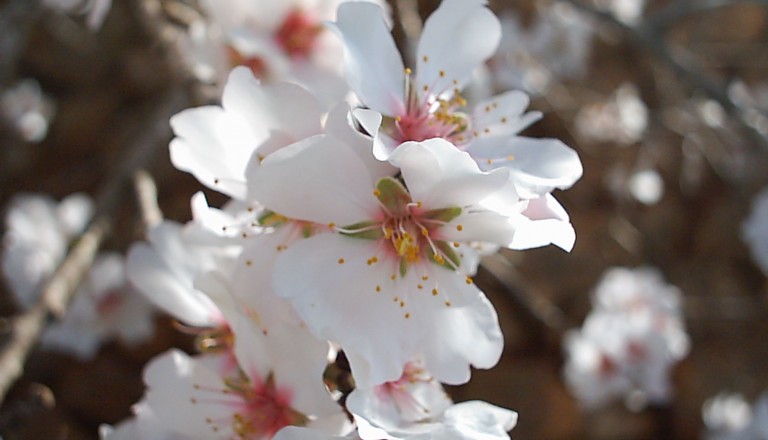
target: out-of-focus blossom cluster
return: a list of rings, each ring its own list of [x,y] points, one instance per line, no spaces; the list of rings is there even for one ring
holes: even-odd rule
[[[722,393],[706,401],[702,411],[702,415],[705,427],[705,431],[701,437],[705,440],[761,440],[768,439],[768,394],[764,393],[751,406],[742,395]]]
[[[658,404],[667,402],[671,398],[670,369],[688,353],[689,342],[683,326],[681,307],[681,295],[678,289],[666,283],[656,269],[644,267],[635,269],[613,268],[606,272],[596,288],[593,297],[593,309],[580,329],[571,331],[565,338],[564,345],[568,357],[564,373],[566,381],[573,393],[583,405],[589,408],[596,408],[618,398],[625,398],[630,407],[641,407],[649,403]]]
[[[19,194],[11,202],[6,211],[6,231],[3,238],[2,257],[3,274],[18,306],[23,309],[31,307],[38,299],[41,289],[50,278],[64,257],[71,241],[84,230],[93,213],[93,201],[85,194],[74,194],[57,203],[50,196],[35,194]],[[149,303],[130,286],[126,278],[123,257],[115,253],[102,253],[97,258],[81,287],[76,293],[69,311],[63,320],[48,326],[42,336],[43,347],[67,352],[84,359],[93,357],[102,343],[117,338],[128,344],[142,342],[151,336],[154,330],[153,313]]]
[[[754,197],[750,214],[744,221],[742,225],[742,237],[749,248],[754,261],[764,274],[768,275],[768,189],[764,189]]]
[[[33,79],[25,79],[4,91],[0,95],[0,113],[7,123],[16,130],[21,139],[27,142],[40,142],[46,137],[51,119],[55,112],[55,105],[43,92],[39,84]]]
[[[62,13],[81,16],[85,17],[86,24],[91,30],[96,31],[100,29],[112,5],[112,0],[43,0],[43,4],[51,9]]]

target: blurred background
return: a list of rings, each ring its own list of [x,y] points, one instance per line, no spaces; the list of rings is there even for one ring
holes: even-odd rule
[[[721,393],[739,393],[751,404],[768,388],[768,297],[759,255],[766,252],[768,215],[751,220],[756,232],[745,239],[745,225],[768,178],[768,2],[728,0],[583,0],[561,1],[490,1],[490,7],[502,19],[504,36],[498,53],[480,73],[468,98],[518,87],[531,95],[530,109],[541,111],[545,117],[524,132],[526,136],[559,138],[580,153],[585,175],[571,189],[554,193],[570,214],[578,238],[571,254],[552,247],[524,251],[506,251],[486,261],[476,280],[498,310],[506,342],[502,361],[492,370],[475,372],[469,384],[449,390],[455,400],[482,399],[520,412],[513,439],[706,439],[702,412],[705,402]],[[189,175],[173,169],[168,158],[169,117],[184,108],[218,102],[219,88],[202,82],[186,68],[183,37],[203,13],[194,0],[136,0],[48,2],[25,0],[0,0],[0,205],[5,211],[19,193],[43,193],[58,201],[77,191],[96,197],[96,211],[109,213],[112,228],[102,248],[121,252],[143,236],[142,218],[129,177],[137,166],[148,170],[158,185],[158,205],[168,219],[190,220],[189,197],[203,187]],[[592,293],[606,269],[614,267],[656,267],[664,280],[682,292],[681,311],[691,344],[686,356],[671,369],[673,397],[668,402],[637,405],[619,397],[595,409],[584,408],[563,381],[565,333],[581,326],[591,309]],[[21,376],[0,407],[1,439],[96,439],[99,424],[113,424],[130,415],[130,406],[143,395],[141,372],[147,360],[173,346],[192,349],[192,338],[178,331],[167,316],[155,315],[153,337],[138,344],[108,341],[88,360],[49,348],[33,348]],[[402,49],[419,31],[421,21],[438,5],[437,1],[391,0],[395,34]],[[0,286],[0,314],[8,318],[19,312],[8,283]],[[212,206],[224,202],[224,197],[205,189]],[[7,318],[0,329],[7,341],[11,330]]]

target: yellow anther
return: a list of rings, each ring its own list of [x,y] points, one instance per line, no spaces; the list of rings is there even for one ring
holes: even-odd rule
[[[426,281],[430,278],[429,277],[428,275],[424,275],[420,278],[424,281]]]
[[[345,259],[344,258],[340,258],[336,261],[338,261],[338,264],[343,264],[345,263]]]
[[[465,280],[466,284],[471,285],[473,283],[473,279],[469,276],[467,276]]]
[[[434,256],[433,257],[436,262],[441,265],[445,263],[445,261],[441,254],[436,253],[432,255]]]
[[[328,227],[332,229],[335,228],[336,224],[332,222],[328,224]]]
[[[376,285],[375,289],[376,291],[377,292],[381,292],[381,287],[380,285]]]
[[[404,316],[406,319],[409,319],[411,315],[409,314],[411,313],[405,313]]]
[[[417,288],[419,289],[423,289],[423,285],[421,284],[417,284]]]
[[[422,61],[424,62],[428,62],[429,59],[427,55],[425,55],[422,57]]]
[[[249,259],[250,260],[246,260],[245,264],[248,266],[252,266],[253,265],[253,261]]]
[[[375,190],[374,188],[373,195],[378,198],[380,195],[381,197],[381,192],[377,187]]]
[[[439,76],[442,78],[443,77],[445,77],[445,72],[444,70],[440,70],[439,72]]]
[[[421,230],[421,234],[426,237],[429,236],[429,231],[424,227],[422,227]]]
[[[432,289],[432,294],[433,296],[437,296],[438,294],[438,290],[435,288]]]
[[[460,243],[458,242],[454,242],[452,243],[455,248],[456,248],[460,247]]]
[[[501,123],[504,124],[508,122],[508,119],[506,117],[502,117],[501,119]]]
[[[460,232],[463,231],[463,225],[461,224],[457,224],[456,226],[456,230]]]
[[[391,228],[387,227],[384,232],[384,238],[388,240],[392,237],[392,234],[393,232]]]
[[[412,69],[408,67],[406,67],[405,70],[405,74],[407,75],[411,75],[412,71]]]
[[[506,159],[509,161],[513,161],[515,158],[515,156],[511,154],[506,157]]]
[[[400,116],[396,116],[395,119],[396,122],[400,123],[402,121],[402,117]]]
[[[445,306],[449,307],[451,306],[451,302],[449,301],[445,301]]]

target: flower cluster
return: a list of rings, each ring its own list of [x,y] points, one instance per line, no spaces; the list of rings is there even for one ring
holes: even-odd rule
[[[706,401],[703,407],[702,416],[706,429],[701,438],[707,440],[731,440],[764,439],[768,438],[768,393],[763,393],[751,407],[742,395],[722,393]]]
[[[657,270],[645,267],[636,269],[614,268],[607,270],[596,289],[593,298],[594,307],[580,330],[573,330],[566,336],[565,343],[568,359],[565,369],[565,379],[572,391],[584,406],[592,408],[602,405],[617,397],[635,397],[627,402],[634,406],[642,406],[648,403],[665,403],[671,396],[669,373],[672,366],[687,354],[689,345],[688,337],[683,327],[680,299],[681,295],[677,288],[665,283]]]
[[[507,439],[518,415],[481,401],[454,404],[440,385],[467,383],[471,368],[492,368],[502,355],[503,339],[494,307],[472,280],[482,256],[501,248],[524,249],[552,244],[570,251],[576,237],[567,214],[550,192],[570,187],[583,173],[577,153],[558,140],[526,138],[518,133],[542,116],[526,110],[528,96],[512,90],[469,107],[461,93],[475,69],[493,55],[500,38],[500,22],[481,0],[445,0],[425,23],[414,66],[406,68],[390,34],[384,9],[373,2],[341,2],[329,27],[344,57],[343,66],[350,89],[331,105],[299,83],[257,79],[256,58],[272,67],[278,48],[292,61],[314,57],[315,37],[321,31],[296,1],[281,9],[279,26],[248,27],[259,17],[229,14],[226,36],[234,49],[251,57],[229,74],[220,105],[188,109],[170,119],[176,137],[169,146],[173,165],[194,175],[203,184],[232,198],[223,208],[210,207],[202,193],[192,197],[193,221],[183,226],[166,220],[149,231],[148,243],[136,243],[128,254],[127,275],[138,289],[197,336],[198,355],[173,350],[154,359],[145,370],[146,393],[131,419],[102,433],[104,438],[210,439],[215,438]],[[254,42],[265,31],[274,47]]]

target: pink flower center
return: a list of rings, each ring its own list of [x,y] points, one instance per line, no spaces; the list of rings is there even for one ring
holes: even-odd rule
[[[274,37],[278,45],[283,49],[285,53],[294,58],[307,58],[311,53],[315,46],[318,36],[322,30],[321,24],[311,19],[308,15],[297,9],[290,12],[276,32]]]
[[[406,69],[406,76],[405,80],[406,88],[405,94],[406,98],[404,114],[385,119],[383,129],[398,142],[414,141],[418,142],[433,138],[443,138],[458,146],[468,143],[468,130],[470,126],[470,120],[468,116],[460,111],[467,103],[458,89],[454,89],[450,98],[438,97],[431,93],[428,86],[424,86],[422,90],[414,90],[412,86],[410,69]]]
[[[291,408],[291,394],[289,390],[278,389],[275,385],[271,374],[264,382],[256,383],[245,380],[226,381],[229,388],[240,396],[243,400],[238,409],[233,415],[232,428],[234,433],[241,439],[247,439],[251,440],[272,438],[281,429],[290,425],[303,425],[306,421],[304,416]]]

